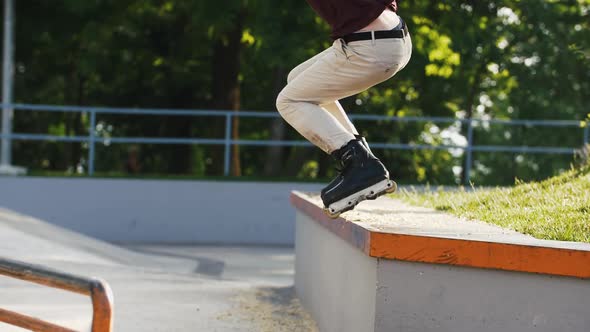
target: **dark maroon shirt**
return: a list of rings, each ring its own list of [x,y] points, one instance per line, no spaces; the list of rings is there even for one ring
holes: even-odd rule
[[[336,39],[359,30],[363,28],[380,16],[382,12],[388,8],[394,11],[398,10],[396,0],[306,0],[319,16],[320,16],[332,27],[332,38]]]

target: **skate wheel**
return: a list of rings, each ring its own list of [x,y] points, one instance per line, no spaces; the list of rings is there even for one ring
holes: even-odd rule
[[[324,213],[329,216],[329,217],[333,219],[337,219],[339,217],[341,213],[337,212],[333,213],[334,212],[331,212],[329,208],[324,208]]]
[[[392,193],[396,191],[397,189],[397,185],[395,181],[391,181],[391,186],[388,187],[385,191],[385,192],[389,194],[390,193]]]

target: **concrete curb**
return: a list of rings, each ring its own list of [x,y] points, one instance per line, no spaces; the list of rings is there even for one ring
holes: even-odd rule
[[[394,259],[404,261],[454,265],[481,268],[497,269],[509,271],[528,272],[590,279],[590,244],[558,241],[539,240],[524,236],[507,241],[502,231],[485,242],[467,235],[456,238],[449,238],[439,235],[434,232],[430,235],[398,232],[377,230],[363,223],[357,223],[342,217],[330,219],[310,197],[294,191],[291,196],[291,203],[299,210],[312,217],[315,221],[341,238],[364,252],[368,256],[377,258]],[[460,226],[456,225],[457,234],[461,233]]]
[[[487,224],[462,220],[432,210],[412,207],[388,198],[363,203],[338,219],[331,219],[323,213],[321,201],[315,196],[293,191],[290,202],[296,207],[296,266],[295,289],[305,308],[310,311],[322,331],[446,331],[450,332],[495,331],[590,331],[590,244],[540,240]]]

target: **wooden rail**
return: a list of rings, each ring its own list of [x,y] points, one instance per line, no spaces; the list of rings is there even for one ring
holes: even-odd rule
[[[93,309],[92,332],[111,332],[113,324],[113,297],[112,292],[109,286],[105,281],[95,278],[85,278],[53,270],[40,266],[12,260],[0,258],[0,275],[4,275],[10,277],[80,294],[90,296],[92,301]],[[0,308],[0,322],[4,322],[16,326],[33,331],[46,332],[76,332],[72,330],[62,327],[28,316],[6,310]]]

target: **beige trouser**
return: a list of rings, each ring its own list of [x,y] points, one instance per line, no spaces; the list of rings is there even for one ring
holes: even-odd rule
[[[402,38],[381,39],[351,42],[347,44],[341,39],[336,40],[331,47],[296,67],[288,74],[288,83],[277,98],[277,108],[282,117],[305,138],[327,153],[335,151],[353,139],[358,132],[346,114],[338,100],[361,92],[392,77],[407,64],[411,56],[412,45],[410,35]]]

